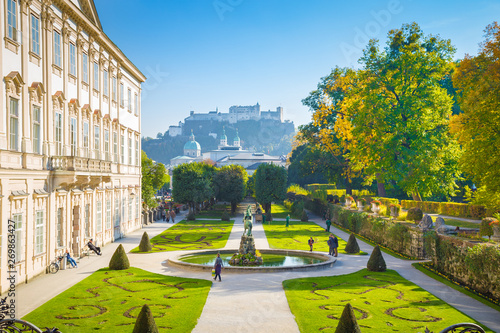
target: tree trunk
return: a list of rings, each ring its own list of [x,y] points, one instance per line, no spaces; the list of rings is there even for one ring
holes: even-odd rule
[[[383,181],[380,173],[378,173],[376,174],[377,184],[377,193],[379,197],[386,197],[385,182]]]
[[[418,191],[414,191],[416,192],[412,192],[412,197],[414,201],[422,201],[422,199]]]
[[[346,176],[345,183],[346,181],[346,195],[352,195],[352,184],[349,176]]]
[[[237,205],[237,203],[235,202],[231,202],[231,213],[234,214],[235,214],[236,209]]]
[[[270,214],[271,210],[271,203],[265,203],[264,206],[265,212],[267,213],[269,212]]]

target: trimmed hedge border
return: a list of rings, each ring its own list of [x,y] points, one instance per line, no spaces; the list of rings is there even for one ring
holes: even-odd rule
[[[414,207],[420,208],[423,212],[428,213],[433,213],[457,217],[467,217],[477,219],[481,219],[486,217],[486,207],[481,205],[474,205],[461,203],[445,202],[419,201],[409,200],[402,200],[401,204],[404,209],[408,209]]]

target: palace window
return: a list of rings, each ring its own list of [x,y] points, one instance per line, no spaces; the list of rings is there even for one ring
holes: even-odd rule
[[[111,200],[109,199],[107,200],[106,201],[106,230],[112,229],[111,228]]]
[[[128,109],[131,113],[132,109],[132,98],[131,89],[128,89],[128,96],[127,94],[128,99],[127,103],[128,105]]]
[[[41,108],[38,106],[33,106],[33,152],[39,154],[41,153]]]
[[[8,25],[8,29],[7,36],[11,39],[15,41],[18,41],[17,30],[17,2],[14,0],[7,0]]]
[[[59,32],[55,31],[54,32],[54,57],[54,64],[59,67],[62,67],[61,52],[61,36]]]
[[[77,75],[76,70],[76,46],[72,43],[70,43],[69,46],[69,53],[70,69],[69,73],[74,76],[76,76]]]
[[[109,80],[108,72],[109,71],[105,70],[103,72],[103,94],[104,96],[108,96],[108,88],[109,84],[108,80]]]
[[[12,214],[12,219],[14,222],[15,246],[15,261],[18,262],[23,260],[24,258],[24,245],[23,228],[22,213]]]
[[[89,157],[89,124],[88,122],[84,122],[83,125],[83,143],[84,153],[84,157]]]
[[[140,166],[139,155],[140,157],[139,150],[139,140],[140,139],[136,138],[135,143],[135,163],[136,161],[135,165]]]
[[[39,18],[33,15],[31,15],[31,51],[37,55],[40,55],[40,43],[39,22]]]
[[[95,159],[100,159],[100,127],[96,125],[95,127],[94,125],[94,143]]]
[[[84,221],[85,225],[84,224],[85,230],[85,237],[88,238],[90,237],[90,204],[86,204],[85,207],[84,217]]]
[[[125,162],[125,139],[124,135],[121,135],[121,164],[124,164]]]
[[[117,95],[116,97],[117,91],[117,78],[115,77],[113,77],[112,82],[112,100],[116,102],[117,98],[116,99]]]
[[[113,132],[113,161],[114,163],[118,163],[118,136],[117,132]]]
[[[129,196],[128,209],[128,220],[132,220],[133,218],[133,197]]]
[[[137,193],[136,195],[136,218],[139,218],[140,214],[140,206],[139,197],[140,197]]]
[[[98,233],[102,232],[102,203],[101,201],[97,201],[96,206],[96,232]]]
[[[77,156],[77,119],[75,118],[71,118],[70,121],[70,139],[71,155],[73,156]]]
[[[109,148],[109,130],[106,129],[104,132],[104,145],[105,159],[106,161],[110,161]]]
[[[18,144],[19,138],[19,103],[18,99],[10,98],[10,127],[9,129],[10,133],[9,137],[10,141],[10,145],[9,146],[11,150],[18,150],[19,146],[19,142]]]
[[[129,137],[128,140],[128,164],[131,165],[132,165],[132,138]]]
[[[56,229],[56,233],[57,247],[59,247],[59,248],[64,246],[64,239],[63,226],[64,219],[63,212],[63,208],[58,208],[57,213]]]
[[[95,90],[99,90],[99,66],[97,62],[94,62],[94,71],[93,75],[94,79],[94,88]]]
[[[62,155],[62,113],[56,112],[54,122],[55,120],[55,133],[56,155]]]
[[[43,253],[44,244],[43,239],[44,241],[44,216],[43,211],[36,211],[35,214],[35,255],[37,255]]]
[[[120,84],[120,106],[123,107],[124,107],[124,85],[122,84]]]
[[[87,85],[89,81],[88,72],[88,56],[86,53],[82,53],[82,62],[83,78],[83,82],[87,83]]]
[[[114,206],[115,204],[114,221],[114,225],[115,227],[119,227],[120,223],[120,212],[119,199],[117,195],[115,198]]]
[[[134,94],[134,114],[137,115],[139,114],[138,109],[138,95],[136,94]]]

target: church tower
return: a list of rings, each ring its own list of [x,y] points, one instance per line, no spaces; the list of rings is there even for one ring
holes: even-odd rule
[[[240,144],[240,139],[238,133],[238,129],[236,129],[236,136],[233,141],[233,145],[234,147],[238,147],[242,146]]]
[[[220,150],[220,147],[224,147],[227,146],[227,137],[225,133],[225,129],[223,126],[223,132],[220,139],[220,143],[219,148]]]
[[[185,144],[184,149],[184,155],[191,157],[197,157],[201,156],[201,148],[200,144],[196,141],[195,142],[195,137],[193,133],[193,130],[191,130],[191,135],[189,139],[191,139]]]

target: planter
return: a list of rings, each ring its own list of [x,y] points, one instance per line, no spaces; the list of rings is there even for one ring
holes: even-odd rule
[[[345,204],[347,208],[350,208],[352,203],[353,202],[349,199],[346,199]]]
[[[363,211],[363,207],[364,207],[362,202],[361,201],[357,201],[357,205],[358,211]]]
[[[399,215],[399,208],[395,207],[391,207],[390,210],[391,213],[390,214],[393,218],[397,218]]]
[[[371,204],[372,206],[371,210],[376,214],[378,215],[380,208],[381,207],[377,204],[373,203]]]
[[[500,241],[500,225],[496,224],[495,223],[492,227],[494,234],[492,237],[492,240],[499,241]]]

